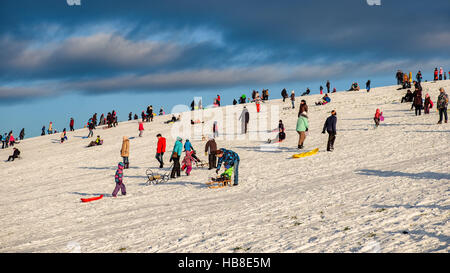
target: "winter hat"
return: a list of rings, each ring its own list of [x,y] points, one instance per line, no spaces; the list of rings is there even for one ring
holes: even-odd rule
[[[293,89],[291,92],[293,95],[295,93]]]

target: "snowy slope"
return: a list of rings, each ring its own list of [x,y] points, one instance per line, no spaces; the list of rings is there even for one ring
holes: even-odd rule
[[[164,184],[145,186],[147,167],[158,167],[155,157],[157,132],[167,137],[166,163],[172,150],[177,128],[163,123],[169,116],[156,117],[153,123],[145,123],[144,137],[138,138],[137,121],[123,122],[116,128],[95,130],[94,135],[100,134],[104,140],[104,146],[85,148],[92,139],[85,139],[87,128],[68,133],[69,141],[59,145],[59,134],[28,139],[19,144],[23,159],[10,163],[1,162],[0,175],[2,180],[0,252],[234,252],[449,252],[450,160],[450,124],[435,125],[439,117],[434,106],[429,115],[415,116],[408,103],[399,104],[405,91],[396,91],[397,86],[375,88],[370,92],[339,92],[331,95],[331,105],[314,106],[320,95],[304,97],[309,105],[310,130],[305,143],[305,151],[320,147],[320,153],[307,158],[293,159],[298,139],[295,129],[300,96],[295,110],[288,109],[290,101],[272,100],[262,105],[261,117],[276,109],[287,128],[287,140],[278,147],[264,146],[266,128],[276,128],[278,117],[274,116],[272,127],[256,126],[255,104],[247,105],[251,113],[250,129],[259,139],[238,139],[239,125],[222,124],[218,145],[236,151],[240,156],[239,187],[209,190],[204,183],[216,172],[196,168],[188,178],[183,172],[182,177]],[[120,155],[122,136],[136,137],[131,139],[130,169],[126,170],[124,181],[129,195],[110,198],[115,183],[113,178]],[[334,153],[326,152],[327,135],[321,134],[323,124],[331,109],[337,109],[338,131]],[[450,80],[436,83],[424,83],[424,96],[428,89],[434,103],[442,86],[450,92]],[[384,112],[385,120],[378,129],[374,129],[373,116],[377,107]],[[191,141],[203,160],[207,160],[203,152],[205,141],[191,137]],[[230,114],[233,109],[240,114],[242,105],[223,107],[228,121],[239,118]],[[80,198],[98,195],[106,194],[102,200],[81,204]],[[214,114],[204,118],[206,129],[209,133]],[[12,149],[0,150],[0,158],[5,159],[12,153]],[[279,97],[279,92],[271,90],[271,96]],[[195,125],[196,130],[201,130],[202,125]]]

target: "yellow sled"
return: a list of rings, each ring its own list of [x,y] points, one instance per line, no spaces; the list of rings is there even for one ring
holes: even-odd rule
[[[300,158],[310,156],[318,153],[319,149],[320,148],[315,148],[317,149],[311,150],[311,151],[298,154],[294,154],[293,157],[294,158]]]

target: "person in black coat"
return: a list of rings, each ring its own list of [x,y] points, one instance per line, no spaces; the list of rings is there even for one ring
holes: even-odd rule
[[[325,131],[327,131],[329,136],[328,139],[327,147],[327,151],[331,151],[334,150],[334,144],[336,136],[336,122],[337,124],[336,111],[334,110],[331,111],[331,116],[326,119],[323,129],[322,133],[325,134]]]
[[[15,158],[18,158],[19,154],[20,156],[20,151],[16,148],[14,148],[13,155],[9,156],[8,160],[6,161],[14,161]]]
[[[23,128],[20,133],[19,138],[21,140],[23,140],[25,135],[24,128]]]
[[[284,88],[281,93],[281,94],[283,98],[283,102],[285,102],[285,99],[288,98],[288,94],[286,89]]]

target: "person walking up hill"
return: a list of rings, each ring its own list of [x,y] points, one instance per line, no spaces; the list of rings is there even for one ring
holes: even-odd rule
[[[327,147],[327,151],[333,151],[334,149],[334,144],[336,137],[336,122],[337,124],[336,111],[334,110],[331,111],[331,116],[328,117],[325,122],[322,133],[324,135],[326,130],[329,136],[328,139]]]

